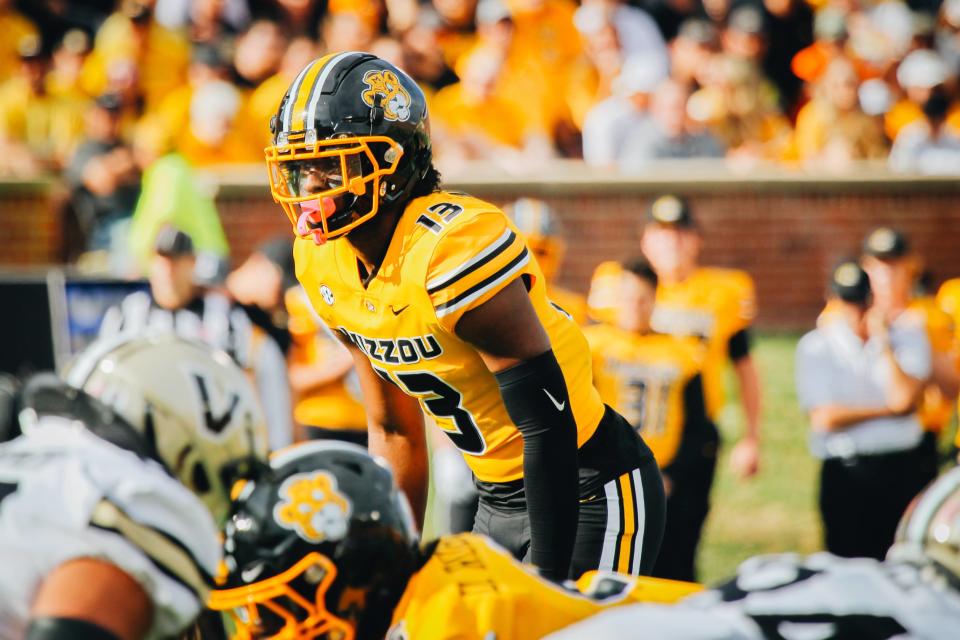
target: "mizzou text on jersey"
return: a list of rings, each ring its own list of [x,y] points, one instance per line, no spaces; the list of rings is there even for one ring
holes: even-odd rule
[[[473,346],[463,341],[453,332],[458,320],[469,310],[482,304],[519,276],[528,284],[531,302],[547,334],[566,380],[570,403],[578,428],[578,446],[591,437],[605,411],[592,382],[588,347],[582,333],[568,315],[549,302],[542,273],[508,218],[492,205],[463,194],[437,192],[408,203],[378,272],[364,288],[353,249],[341,241],[318,246],[302,237],[294,245],[297,274],[320,318],[367,355],[376,373],[414,397],[459,448],[479,480],[490,482],[507,482],[522,478],[522,438],[505,410],[496,381]]]

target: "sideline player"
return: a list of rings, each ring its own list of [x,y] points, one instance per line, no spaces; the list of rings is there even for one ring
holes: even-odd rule
[[[228,515],[232,480],[251,475],[266,457],[266,428],[249,381],[227,354],[171,336],[94,342],[68,369],[63,380],[50,374],[29,381],[22,393],[21,426],[25,434],[0,446],[0,637],[34,640],[124,640],[174,637],[195,619],[205,601],[221,556],[217,531]]]
[[[631,602],[671,602],[700,590],[699,585],[594,571],[561,586],[537,577],[534,571],[482,536],[467,534],[444,537],[417,549],[415,528],[407,501],[398,490],[390,471],[355,444],[328,441],[299,444],[272,456],[272,474],[239,493],[225,531],[226,564],[230,568],[225,587],[213,592],[209,608],[229,612],[235,638],[284,638],[345,637],[360,640],[486,640],[490,638],[532,640],[608,607]]]
[[[432,161],[426,106],[422,91],[407,75],[385,61],[365,53],[345,52],[314,60],[295,78],[272,122],[274,145],[266,149],[272,195],[289,217],[297,235],[294,250],[297,274],[319,316],[352,347],[366,403],[370,451],[390,462],[419,519],[423,517],[427,482],[427,461],[421,406],[461,451],[474,471],[481,496],[474,531],[488,534],[519,558],[527,557],[547,576],[556,580],[612,564],[615,554],[627,554],[631,573],[649,572],[659,547],[663,524],[663,486],[651,452],[623,418],[604,406],[591,383],[590,355],[583,334],[567,313],[551,304],[545,292],[546,279],[513,225],[497,207],[463,194],[442,191]]]
[[[623,640],[747,640],[807,638],[826,640],[887,640],[898,639],[949,640],[956,638],[960,623],[960,469],[955,468],[934,482],[916,499],[901,520],[896,539],[884,562],[865,558],[843,559],[823,552],[806,557],[790,554],[750,558],[740,566],[736,577],[708,591],[691,596],[674,606],[638,605],[605,612],[547,637],[551,640],[578,640],[588,638],[617,638]]]
[[[761,397],[759,377],[750,348],[750,327],[756,312],[754,285],[749,275],[743,271],[700,266],[698,262],[702,239],[688,203],[678,197],[667,195],[657,199],[651,207],[641,241],[642,250],[654,267],[660,279],[653,321],[654,330],[681,336],[697,336],[708,346],[703,376],[708,415],[715,421],[723,403],[722,369],[727,361],[731,362],[738,381],[745,418],[745,431],[730,453],[730,465],[740,477],[752,477],[759,468],[759,452]]]
[[[584,328],[593,354],[595,383],[604,401],[623,415],[641,434],[652,450],[662,471],[667,498],[667,515],[663,543],[652,574],[656,577],[694,581],[696,551],[709,509],[709,496],[716,466],[719,435],[706,413],[702,376],[704,347],[695,339],[653,332],[651,323],[657,287],[657,275],[646,261],[641,259],[622,264],[617,295],[617,313],[613,324],[600,323]]]
[[[521,198],[506,206],[504,210],[521,232],[528,247],[536,259],[547,281],[547,292],[548,298],[570,314],[581,327],[587,323],[587,304],[584,296],[556,285],[555,281],[559,273],[566,251],[566,246],[556,214],[546,202],[533,198]]]

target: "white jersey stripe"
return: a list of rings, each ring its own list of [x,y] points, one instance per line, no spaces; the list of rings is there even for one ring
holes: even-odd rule
[[[302,82],[307,72],[313,65],[307,65],[301,71],[294,81],[289,91],[288,98],[282,118],[283,120],[282,131],[289,131],[292,123],[292,117],[293,107]]]
[[[304,125],[306,129],[311,129],[316,116],[315,112],[325,83],[330,74],[339,63],[345,58],[356,54],[358,52],[350,51],[339,54],[329,62],[321,72],[313,89],[313,92],[309,99],[307,110],[307,115]]]
[[[497,239],[472,258],[458,267],[427,282],[426,287],[429,290],[438,290],[443,288],[458,278],[460,274],[469,269],[492,253],[502,249],[501,245],[511,236],[512,230],[508,228]]]
[[[491,282],[486,286],[480,289],[451,306],[442,308],[437,310],[437,316],[442,317],[447,315],[458,309],[471,303],[482,296],[486,292],[509,279],[526,265],[529,261],[529,252],[526,252],[521,260],[512,268],[502,275]]]

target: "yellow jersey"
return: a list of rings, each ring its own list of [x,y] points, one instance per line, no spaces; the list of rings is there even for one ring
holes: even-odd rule
[[[590,344],[593,357],[594,382],[604,402],[621,414],[641,435],[654,454],[658,464],[663,470],[674,460],[682,442],[688,417],[702,422],[706,421],[702,382],[700,375],[705,352],[704,347],[694,339],[654,333],[642,335],[609,325],[599,324],[587,327],[584,331]]]
[[[361,399],[357,376],[353,374],[315,388],[295,399],[294,420],[304,426],[357,431],[366,431],[366,415]],[[321,367],[329,360],[335,350],[343,350],[344,346],[326,329],[311,307],[310,303],[301,288],[290,288],[285,295],[285,303],[289,316],[288,327],[292,340],[287,360],[292,363]]]
[[[554,303],[569,314],[578,325],[583,326],[587,324],[588,319],[586,298],[580,294],[576,292],[548,284],[547,289],[548,297]]]
[[[701,267],[683,281],[669,284],[661,283],[657,287],[655,308],[651,322],[654,331],[684,337],[695,337],[703,341],[707,349],[703,367],[703,382],[708,417],[715,418],[724,404],[723,369],[727,361],[731,359],[731,339],[750,327],[756,313],[756,301],[753,280],[747,273],[739,270]]]
[[[516,278],[524,278],[534,309],[549,338],[565,378],[571,408],[578,427],[578,447],[594,434],[605,408],[592,382],[590,355],[585,337],[575,322],[547,298],[544,277],[517,230],[504,213],[492,205],[467,195],[441,191],[410,201],[399,220],[379,270],[365,287],[358,268],[358,256],[348,241],[334,240],[318,247],[309,239],[297,239],[294,248],[297,275],[321,320],[366,354],[377,374],[415,398],[464,455],[477,478],[486,482],[509,482],[523,478],[522,437],[506,412],[496,380],[474,347],[457,336],[454,329],[464,313],[485,303]]]
[[[441,538],[424,566],[412,577],[395,610],[386,640],[534,640],[610,607],[641,602],[671,603],[702,589],[698,584],[630,576],[609,572],[588,572],[576,582],[562,586],[545,581],[486,538],[471,533]]]

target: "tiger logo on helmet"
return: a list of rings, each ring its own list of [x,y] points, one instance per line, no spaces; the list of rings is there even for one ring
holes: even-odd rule
[[[396,74],[388,70],[381,71],[369,71],[364,74],[363,81],[369,88],[361,94],[363,101],[372,108],[378,106],[376,96],[383,96],[384,100],[382,106],[384,110],[384,118],[391,121],[408,121],[411,115],[411,99],[410,94],[403,86]]]

